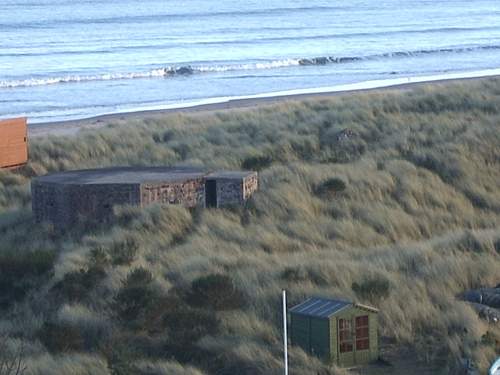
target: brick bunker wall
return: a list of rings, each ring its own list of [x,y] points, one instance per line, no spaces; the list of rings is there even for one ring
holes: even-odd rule
[[[246,200],[258,189],[258,177],[257,173],[254,173],[244,179],[243,182],[243,199]]]
[[[139,205],[139,185],[135,184],[113,184],[91,185],[70,185],[32,182],[32,205],[35,218],[38,222],[45,221],[51,221],[57,228],[64,229],[75,224],[82,219],[97,222],[106,222],[113,213],[113,206],[126,204],[135,205]]]
[[[141,205],[144,206],[154,203],[169,204],[181,204],[186,207],[205,206],[205,186],[203,178],[194,178],[176,182],[154,183],[142,184],[140,189],[141,191]]]

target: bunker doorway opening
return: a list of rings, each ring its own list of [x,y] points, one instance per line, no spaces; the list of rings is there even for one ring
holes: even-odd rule
[[[206,207],[209,208],[217,208],[217,191],[216,180],[207,180],[205,185],[205,189]]]

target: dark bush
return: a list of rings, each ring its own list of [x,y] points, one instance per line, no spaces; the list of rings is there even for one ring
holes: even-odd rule
[[[228,310],[240,308],[244,306],[244,298],[242,293],[234,285],[233,281],[229,276],[220,274],[212,274],[207,276],[201,277],[193,281],[191,287],[191,291],[188,296],[188,301],[191,305],[203,307],[209,307],[215,310]]]
[[[191,146],[188,144],[184,143],[180,143],[172,146],[172,149],[180,156],[178,157],[182,160],[185,160],[191,152]]]
[[[91,267],[94,267],[100,269],[105,270],[107,266],[109,266],[111,262],[109,255],[103,247],[95,247],[97,248],[93,248],[90,252],[90,263]]]
[[[153,276],[152,276],[151,272],[144,268],[140,267],[130,272],[126,279],[124,283],[124,288],[140,287],[149,286],[153,280]]]
[[[316,186],[314,190],[317,195],[324,196],[333,196],[344,191],[346,188],[346,183],[342,179],[338,178],[331,178],[326,180],[317,186]]]
[[[0,255],[0,308],[8,307],[11,303],[23,299],[28,292],[33,288],[39,285],[40,279],[44,277],[49,277],[52,273],[56,254],[52,251],[36,251],[31,253],[13,252],[4,253]]]
[[[127,237],[124,241],[113,242],[109,250],[112,264],[117,265],[130,265],[134,260],[136,256],[139,249],[139,244],[137,240],[131,237]]]
[[[170,340],[174,345],[182,345],[194,343],[203,336],[216,334],[218,330],[220,322],[213,310],[199,309],[181,305],[176,308],[168,312],[164,317],[164,326],[168,329]]]
[[[265,155],[259,155],[255,156],[250,156],[243,160],[242,164],[242,168],[246,170],[250,170],[259,171],[264,169],[268,167],[272,164],[273,160],[271,156]]]
[[[381,276],[376,276],[374,277],[364,279],[361,283],[354,282],[352,285],[352,289],[359,297],[363,299],[367,299],[371,301],[376,301],[388,297],[390,290],[390,285],[389,281],[385,278]]]
[[[145,312],[149,310],[158,301],[159,297],[152,286],[152,274],[147,270],[143,268],[138,268],[129,273],[122,287],[114,299],[113,307],[117,315],[122,322],[126,324],[134,325],[139,318],[143,317]]]
[[[134,375],[139,374],[139,369],[133,364],[137,359],[137,353],[132,349],[134,348],[130,343],[130,337],[127,335],[122,335],[120,334],[113,337],[106,343],[102,346],[102,353],[106,359],[109,371],[111,375]]]
[[[169,129],[163,133],[162,140],[162,141],[166,143],[172,140],[177,136],[179,135],[179,132],[171,129]]]
[[[495,250],[499,255],[500,253],[500,238],[498,239],[494,242],[494,246]]]
[[[493,331],[488,330],[481,338],[481,344],[487,346],[489,346],[493,348],[497,354],[500,353],[500,334]]]
[[[344,163],[342,164],[354,162],[360,159],[363,154],[365,154],[367,147],[365,144],[358,140],[359,143],[355,144],[342,144],[341,146],[337,146],[333,148],[328,159],[329,162],[338,163]]]
[[[50,352],[55,353],[74,351],[80,351],[84,349],[84,340],[80,332],[77,328],[64,325],[60,325],[53,323],[46,322],[38,332],[38,337],[40,340]]]
[[[298,157],[303,160],[312,160],[318,154],[319,148],[319,144],[317,139],[307,138],[303,138],[299,140],[295,140],[291,142],[291,146],[293,150]]]
[[[458,249],[467,252],[471,252],[480,253],[488,251],[488,246],[486,243],[482,243],[472,231],[466,231],[460,239],[458,245]]]
[[[308,276],[307,272],[304,268],[299,266],[300,267],[289,267],[285,268],[281,274],[281,279],[291,282],[299,282],[307,280]]]
[[[309,281],[317,285],[326,285],[327,281],[323,275],[319,273],[314,270],[308,269],[302,266],[296,267],[289,267],[285,268],[281,274],[281,278],[289,282],[298,282]]]
[[[105,276],[105,271],[102,269],[96,266],[85,269],[83,268],[77,271],[68,272],[68,273],[64,275],[63,279],[56,283],[52,289],[52,292],[56,293],[59,298],[73,302],[77,301],[81,301],[86,298],[89,293]]]
[[[452,159],[447,155],[421,154],[406,154],[406,159],[414,164],[419,167],[424,168],[436,174],[444,181],[448,183],[452,183],[463,176],[463,172],[460,167],[460,164]]]

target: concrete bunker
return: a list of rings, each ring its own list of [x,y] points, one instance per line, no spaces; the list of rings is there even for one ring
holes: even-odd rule
[[[200,207],[221,207],[244,203],[258,187],[257,172],[219,172],[211,173],[203,169],[191,167],[113,167],[111,168],[67,171],[37,177],[32,180],[32,207],[36,220],[52,222],[58,229],[65,229],[83,219],[95,222],[104,222],[109,219],[115,205],[131,205],[143,207],[153,203],[168,204],[179,204],[189,208]]]

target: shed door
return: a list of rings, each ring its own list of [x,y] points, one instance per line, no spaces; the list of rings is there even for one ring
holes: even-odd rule
[[[206,207],[217,207],[217,195],[216,180],[206,180],[205,185],[205,197]]]

